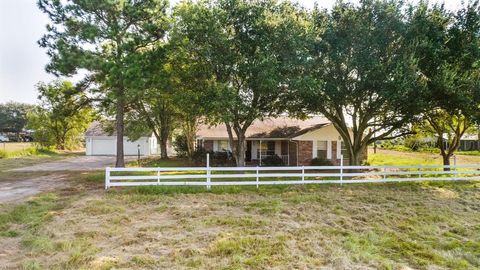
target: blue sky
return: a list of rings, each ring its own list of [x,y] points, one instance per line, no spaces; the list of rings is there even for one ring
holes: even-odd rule
[[[40,81],[47,82],[55,78],[53,76],[45,72],[44,67],[49,61],[44,49],[38,47],[37,40],[42,36],[45,31],[45,26],[48,22],[48,18],[38,10],[35,0],[0,0],[0,103],[8,101],[15,101],[31,103],[35,103],[37,96],[35,88],[35,84]],[[461,0],[452,0],[438,1],[432,0],[429,2],[444,2],[448,8],[454,9],[460,5]],[[318,3],[321,7],[329,8],[336,0],[319,0]],[[298,2],[309,8],[313,7],[315,1],[311,0],[299,0]]]

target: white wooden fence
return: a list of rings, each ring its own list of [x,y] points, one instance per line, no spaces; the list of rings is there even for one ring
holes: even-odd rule
[[[105,181],[105,188],[127,186],[206,186],[207,190],[214,186],[251,185],[258,187],[262,185],[307,184],[339,184],[362,183],[381,183],[388,182],[452,180],[480,180],[480,164],[472,165],[426,166],[314,166],[288,167],[167,167],[145,168],[136,167],[126,168],[106,168]],[[444,172],[443,168],[451,168]]]

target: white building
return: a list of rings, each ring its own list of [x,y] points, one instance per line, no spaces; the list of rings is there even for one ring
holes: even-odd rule
[[[109,134],[104,128],[100,122],[93,122],[85,133],[86,151],[86,155],[105,155],[109,156],[116,155],[116,132]],[[141,136],[137,141],[131,141],[126,137],[124,137],[124,155],[138,155],[139,150],[141,156],[159,155],[159,150],[158,143],[156,138],[153,134]]]

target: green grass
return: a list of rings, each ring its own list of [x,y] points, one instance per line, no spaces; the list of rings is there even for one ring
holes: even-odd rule
[[[437,165],[442,165],[440,160],[435,160],[430,157],[426,156],[419,155],[415,156],[409,155],[405,155],[399,152],[399,153],[395,155],[382,153],[380,152],[376,154],[369,154],[368,159],[368,164],[376,166],[403,166],[416,165],[420,166]]]
[[[51,150],[42,148],[32,147],[31,147],[19,150],[8,151],[0,150],[0,159],[5,158],[17,158],[21,157],[38,156],[48,156],[57,155],[57,153]]]
[[[47,193],[36,197],[22,204],[17,205],[12,208],[0,213],[0,231],[9,233],[13,225],[18,224],[24,225],[25,232],[33,233],[40,227],[52,218],[51,211],[54,211],[63,208],[64,205],[58,197],[58,196],[52,193]],[[18,235],[17,231],[14,236]],[[10,235],[2,235],[6,237]]]
[[[480,151],[476,150],[478,151],[457,151],[456,154],[461,155],[476,156],[480,156]]]

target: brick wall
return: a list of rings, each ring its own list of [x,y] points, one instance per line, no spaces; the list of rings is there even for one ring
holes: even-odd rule
[[[298,165],[301,166],[307,166],[311,164],[313,143],[312,141],[298,141]]]
[[[213,151],[213,140],[205,140],[203,144],[204,149],[207,151]]]
[[[288,147],[289,153],[289,165],[291,166],[295,166],[297,165],[296,161],[297,163],[297,144],[293,142],[287,142],[289,143]]]

